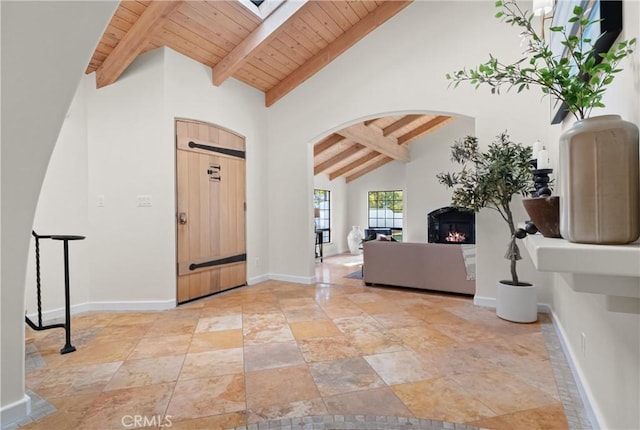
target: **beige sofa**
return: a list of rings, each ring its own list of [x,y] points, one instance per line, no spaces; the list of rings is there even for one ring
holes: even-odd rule
[[[367,286],[375,284],[406,287],[467,294],[475,294],[475,280],[467,280],[467,272],[460,245],[451,244],[394,242],[372,240],[364,243],[363,250],[364,274],[363,279]]]

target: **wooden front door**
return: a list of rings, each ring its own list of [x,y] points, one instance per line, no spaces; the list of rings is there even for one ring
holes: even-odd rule
[[[221,128],[205,123],[186,120],[176,120],[177,206],[177,302],[181,303],[231,288],[246,284],[245,209],[245,145],[244,138]]]

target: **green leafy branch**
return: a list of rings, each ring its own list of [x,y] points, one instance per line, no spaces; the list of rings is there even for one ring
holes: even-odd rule
[[[477,88],[483,85],[489,85],[492,94],[499,94],[502,87],[506,86],[508,91],[515,87],[520,92],[533,86],[540,87],[544,95],[551,95],[566,103],[570,112],[578,119],[588,117],[594,107],[603,107],[602,98],[607,88],[622,69],[618,68],[619,62],[632,53],[636,42],[635,38],[612,45],[608,52],[597,55],[594,48],[596,40],[579,37],[600,20],[591,20],[584,18],[585,10],[579,6],[574,7],[567,25],[578,25],[577,35],[570,33],[566,26],[552,26],[549,31],[559,34],[567,56],[554,55],[546,41],[537,33],[532,24],[534,14],[522,10],[514,0],[499,0],[494,4],[500,9],[495,16],[508,24],[522,28],[520,35],[526,43],[522,58],[511,64],[505,64],[490,54],[488,61],[473,68],[459,70],[445,76],[455,88],[462,82],[468,82]]]

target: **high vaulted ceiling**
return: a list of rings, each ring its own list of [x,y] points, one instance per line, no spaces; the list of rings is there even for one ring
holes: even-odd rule
[[[212,85],[220,86],[230,76],[265,93],[265,105],[270,106],[308,79],[360,40],[409,5],[412,0],[357,0],[341,1],[265,0],[258,8],[250,0],[186,0],[182,1],[150,0],[122,0],[104,33],[86,69],[86,73],[96,72],[96,84],[98,88],[113,84],[139,55],[156,48],[166,46],[212,68]],[[331,135],[314,146],[314,174],[325,173],[332,179],[343,176],[349,182],[393,160],[409,161],[408,143],[450,121],[449,116],[419,115],[406,115],[379,118],[350,126]]]
[[[330,180],[344,176],[347,183],[364,175],[394,160],[406,162],[410,161],[408,145],[420,137],[441,127],[453,120],[451,116],[439,115],[427,115],[412,114],[401,116],[389,116],[358,123],[333,133],[314,145],[314,175],[322,173],[327,174]]]
[[[122,0],[94,53],[86,70],[87,74],[96,71],[96,83],[99,88],[115,82],[133,60],[139,55],[158,47],[166,46],[212,68],[213,85],[220,85],[230,76],[264,92],[266,105],[270,106],[313,75],[372,31],[406,7],[411,1],[381,1],[365,0],[337,1],[267,0],[258,8],[245,0],[219,1],[191,0],[187,1],[139,0]]]

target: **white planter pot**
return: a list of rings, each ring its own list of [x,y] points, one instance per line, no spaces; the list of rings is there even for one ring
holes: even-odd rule
[[[508,321],[522,323],[531,323],[537,321],[537,298],[536,289],[534,285],[520,286],[514,286],[498,282],[497,287],[497,303],[496,312],[497,316]]]

